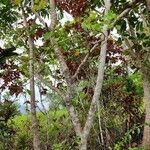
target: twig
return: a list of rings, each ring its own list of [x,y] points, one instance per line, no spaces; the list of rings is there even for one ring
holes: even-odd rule
[[[90,52],[87,53],[83,60],[78,67],[75,73],[72,77],[72,81],[73,80],[76,78],[82,67],[87,61],[89,57],[90,53],[92,53],[102,40],[98,40],[100,41],[97,41],[93,47],[91,48]]]
[[[140,3],[140,0],[133,0],[133,1],[128,3],[128,4],[120,14],[111,25],[111,27],[114,27],[118,20],[122,18],[130,11],[132,6],[136,4],[137,5],[139,1]]]

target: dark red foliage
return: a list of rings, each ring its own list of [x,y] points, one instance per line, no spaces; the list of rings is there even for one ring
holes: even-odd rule
[[[119,45],[117,44],[115,40],[108,40],[108,52],[111,52],[113,54],[122,54],[122,52],[123,48]]]
[[[29,26],[33,24],[34,22],[35,24],[35,19],[32,19],[32,18],[27,21],[27,22]]]
[[[17,65],[15,65],[13,61],[10,61],[10,62],[2,64],[1,66],[0,64],[0,69],[3,70],[3,71],[1,75],[1,79],[3,80],[3,84],[0,87],[0,88],[2,91],[6,89],[8,89],[10,93],[10,95],[11,95],[15,94],[16,96],[21,93],[23,89],[22,84],[20,78],[20,73],[19,69]]]
[[[67,52],[64,52],[63,54],[65,57],[67,65],[70,71],[70,74],[73,75],[77,69],[81,62],[82,56],[83,56],[80,52],[80,55],[76,55],[77,51],[78,50],[73,49]],[[81,73],[82,75],[84,71],[83,70],[79,73],[80,75],[81,76],[82,76]]]
[[[41,28],[37,28],[34,36],[35,36],[35,39],[41,38],[46,31],[45,30]]]
[[[77,17],[82,15],[86,9],[89,3],[89,1],[87,0],[56,0],[56,2],[57,6],[63,10],[64,10],[73,16],[73,17]]]
[[[9,87],[10,95],[12,95],[14,94],[18,95],[23,91],[23,87],[21,85],[17,84],[11,84]]]
[[[125,70],[122,66],[118,66],[114,71],[117,75],[120,75],[125,74]]]

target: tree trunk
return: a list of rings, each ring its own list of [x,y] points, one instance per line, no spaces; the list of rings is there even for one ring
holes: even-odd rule
[[[107,51],[108,30],[108,25],[106,24],[103,29],[102,32],[104,36],[103,38],[105,39],[101,42],[101,48],[99,60],[98,72],[96,84],[93,97],[92,100],[89,111],[88,113],[86,122],[82,132],[81,139],[81,141],[80,150],[87,150],[87,142],[88,138],[92,125],[94,121],[95,116],[96,108],[97,103],[100,97],[103,81],[104,76],[105,64],[106,57]],[[111,4],[110,0],[104,0],[105,6],[106,7],[105,11],[105,15],[107,14],[110,9]]]
[[[145,112],[145,122],[143,136],[143,147],[147,150],[149,150],[150,148],[150,83],[149,76],[148,76],[146,71],[144,70],[142,71],[143,85],[144,93],[145,107],[146,111]]]
[[[29,57],[30,59],[29,64],[29,68],[30,84],[30,96],[31,112],[32,125],[33,141],[33,146],[34,150],[40,150],[40,138],[39,125],[36,112],[36,108],[35,95],[35,89],[34,72],[34,43],[30,35],[29,29],[25,13],[23,7],[22,8],[22,13],[25,27],[26,27],[27,34],[28,38],[29,52]]]
[[[150,0],[146,0],[148,11],[149,13],[150,11]]]
[[[33,58],[34,60],[33,48],[31,48],[31,45],[30,48],[30,64],[29,68],[30,80],[30,89],[31,93],[30,97],[31,109],[32,125],[33,139],[33,144],[34,150],[40,150],[40,138],[39,129],[39,125],[36,112],[36,108],[35,95],[35,89],[34,74],[34,62]],[[29,46],[32,41],[32,38],[31,40],[30,36],[28,40],[29,44]]]
[[[104,37],[102,38],[104,39],[101,43],[101,50],[100,54],[98,70],[98,74],[95,88],[94,93],[90,107],[87,117],[87,119],[84,127],[82,131],[81,128],[81,126],[79,118],[77,113],[71,101],[72,97],[72,79],[70,74],[69,69],[67,65],[59,47],[55,41],[55,40],[52,36],[50,40],[52,46],[53,46],[55,53],[59,61],[61,67],[61,71],[65,78],[67,86],[67,91],[65,99],[66,105],[67,108],[71,117],[72,123],[73,123],[76,134],[81,139],[79,147],[80,150],[87,150],[87,142],[90,131],[91,128],[94,120],[96,110],[96,106],[97,102],[99,99],[101,91],[103,81],[105,65],[106,53],[107,49],[108,29],[108,25],[106,24],[103,29],[102,32]],[[57,21],[56,15],[55,2],[54,0],[50,0],[51,16],[51,22],[50,29],[53,31],[56,25],[56,19]],[[107,14],[110,9],[111,4],[110,0],[104,0],[105,6],[106,7],[105,11],[105,15]]]
[[[80,143],[81,141],[80,146],[80,150],[87,150],[87,136],[83,135],[82,134],[81,139]]]
[[[150,0],[146,0],[147,7],[148,13],[148,19],[150,25]]]

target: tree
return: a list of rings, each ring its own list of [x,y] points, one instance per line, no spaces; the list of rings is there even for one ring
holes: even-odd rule
[[[77,76],[79,71],[80,71],[81,65],[79,65],[79,67],[75,73],[75,74],[72,79],[71,75],[70,77],[70,72],[62,53],[57,43],[55,43],[55,40],[53,36],[50,37],[50,41],[52,46],[53,46],[55,54],[56,55],[61,67],[62,74],[64,75],[67,87],[67,90],[65,98],[64,96],[65,103],[66,101],[66,106],[70,115],[76,134],[81,140],[80,149],[82,150],[86,150],[87,148],[87,141],[91,127],[93,123],[95,115],[96,110],[96,106],[97,102],[99,99],[101,91],[103,80],[104,71],[105,65],[106,54],[107,46],[107,39],[108,35],[107,28],[107,24],[103,29],[102,31],[104,35],[104,41],[102,42],[100,58],[99,62],[98,73],[96,84],[93,97],[91,102],[89,111],[87,117],[87,119],[83,128],[82,130],[81,127],[81,126],[77,112],[76,112],[74,107],[71,102],[73,94],[72,91],[74,87],[73,86],[73,81],[76,77]],[[51,23],[50,30],[54,30],[56,25],[56,11],[55,2],[52,0],[50,1],[51,15]],[[105,15],[107,15],[108,12],[111,4],[110,1],[105,1],[104,0],[106,9],[105,11]]]
[[[39,150],[41,149],[40,146],[40,140],[39,125],[36,112],[36,106],[35,93],[35,89],[34,72],[34,47],[33,40],[31,36],[29,31],[29,27],[27,21],[25,12],[23,6],[22,9],[22,13],[24,24],[26,28],[27,36],[29,37],[27,37],[29,48],[29,56],[30,60],[29,63],[29,67],[30,83],[30,97],[31,111],[32,123],[33,139],[33,146],[35,150]]]

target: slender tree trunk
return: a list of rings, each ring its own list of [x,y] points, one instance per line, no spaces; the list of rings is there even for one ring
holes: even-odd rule
[[[95,117],[96,107],[97,102],[99,99],[101,91],[103,81],[104,71],[106,55],[107,45],[107,38],[108,34],[106,30],[106,28],[104,34],[105,34],[105,38],[104,42],[102,42],[101,52],[99,60],[98,74],[97,79],[96,85],[94,93],[92,100],[92,103],[91,103],[88,115],[85,125],[85,126],[82,133],[81,139],[81,143],[80,150],[86,150],[87,148],[87,141],[90,131],[91,128]]]
[[[40,150],[40,138],[39,125],[36,112],[36,108],[35,95],[35,89],[34,72],[34,43],[30,35],[26,17],[23,7],[22,8],[22,12],[24,21],[24,25],[25,25],[27,31],[26,31],[28,35],[28,39],[29,51],[29,57],[30,59],[29,64],[29,68],[30,84],[30,96],[31,112],[32,125],[33,141],[33,146],[34,150]]]
[[[81,138],[80,150],[87,150],[87,138],[89,137],[84,134],[83,135],[82,133]]]
[[[35,89],[34,74],[34,55],[33,50],[34,49],[30,48],[30,64],[29,68],[30,80],[30,88],[31,94],[30,98],[31,108],[32,126],[33,138],[33,142],[34,150],[40,150],[40,138],[39,129],[39,125],[36,112],[35,94]],[[29,38],[28,42],[30,43],[32,42],[31,38]]]
[[[85,125],[83,129],[81,137],[81,141],[80,150],[87,150],[87,142],[88,138],[92,125],[94,121],[96,109],[97,101],[99,100],[101,92],[103,81],[105,65],[106,56],[107,48],[108,31],[106,30],[108,30],[107,25],[105,25],[102,31],[104,35],[104,41],[102,41],[101,46],[101,50],[99,59],[99,63],[97,79],[95,88],[94,93],[90,107],[87,118]],[[105,6],[106,7],[105,14],[106,15],[110,9],[111,4],[110,0],[104,0]]]
[[[150,148],[150,79],[149,79],[150,77],[148,76],[146,71],[144,70],[142,70],[143,86],[144,92],[145,108],[146,109],[145,116],[145,122],[143,136],[143,147],[147,150],[149,150]]]
[[[145,115],[145,122],[143,136],[143,146],[146,150],[150,150],[150,76],[149,76],[145,66],[143,64],[141,68],[141,69],[143,81],[144,96],[145,104],[145,110],[146,108]],[[150,24],[150,0],[146,0],[147,7],[148,13],[148,20]]]

